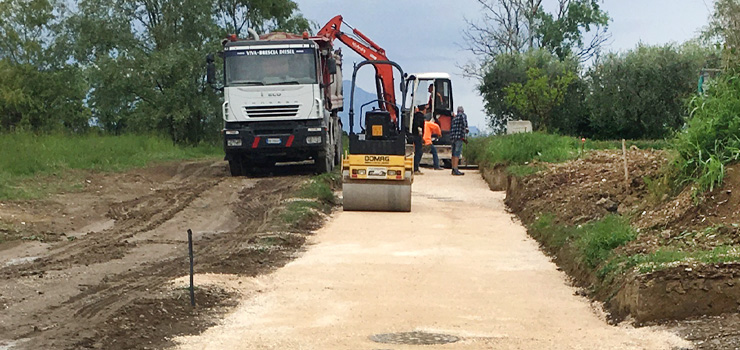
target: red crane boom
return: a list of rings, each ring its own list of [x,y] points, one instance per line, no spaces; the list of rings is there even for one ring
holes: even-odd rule
[[[341,15],[338,15],[333,18],[317,33],[317,37],[323,37],[333,42],[334,39],[338,39],[367,60],[389,60],[386,55],[385,50],[379,46],[365,35],[358,30],[345,23]],[[382,96],[383,101],[378,103],[380,108],[389,112],[391,117],[392,122],[396,123],[398,116],[396,106],[395,92],[393,72],[392,66],[386,64],[374,65],[376,73],[376,84],[378,96]],[[342,32],[341,27],[342,23],[351,28],[354,34],[362,40],[362,42]]]

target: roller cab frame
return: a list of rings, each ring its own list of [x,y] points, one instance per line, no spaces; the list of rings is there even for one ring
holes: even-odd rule
[[[387,101],[381,93],[378,99],[367,103],[376,103],[387,108],[373,110],[366,112],[359,133],[355,132],[355,114],[353,106],[357,72],[364,66],[370,65],[374,66],[385,65],[396,68],[403,78],[403,70],[396,62],[384,60],[362,61],[354,67],[351,86],[349,118],[349,148],[342,161],[343,197],[344,211],[398,211],[407,212],[411,210],[411,185],[413,181],[413,154],[406,154],[406,141],[411,126],[405,121],[409,118],[392,118],[392,114],[406,116],[410,112],[405,109],[406,85],[401,83],[402,101],[399,108],[394,101]]]

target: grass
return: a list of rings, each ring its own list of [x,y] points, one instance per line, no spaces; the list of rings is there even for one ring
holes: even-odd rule
[[[295,228],[315,220],[319,212],[329,212],[332,206],[336,204],[336,197],[333,190],[341,183],[341,177],[337,169],[336,172],[320,174],[313,177],[302,186],[297,193],[297,197],[301,200],[296,200],[288,203],[280,215],[282,220],[290,227]]]
[[[556,223],[556,216],[553,214],[547,213],[538,217],[529,227],[529,234],[546,246],[552,249],[558,249],[562,248],[576,237],[576,232],[573,228],[562,225]]]
[[[576,254],[575,258],[582,262],[589,270],[594,272],[602,283],[607,284],[614,280],[617,275],[634,270],[640,273],[647,273],[675,266],[679,264],[692,262],[712,264],[740,261],[740,251],[736,245],[721,245],[709,250],[695,250],[672,247],[664,247],[652,253],[630,255],[628,256],[614,253],[616,249],[626,245],[637,237],[627,218],[616,215],[610,215],[583,225],[575,226],[569,226],[558,224],[555,215],[547,213],[540,216],[529,226],[529,233],[542,244],[552,250],[558,250],[564,248],[571,248]],[[708,232],[717,228],[707,228]]]
[[[740,106],[740,76],[733,75],[719,77],[706,94],[695,97],[690,101],[689,106],[691,113],[684,129],[678,133],[672,145],[677,155],[673,165],[677,173],[676,180],[679,185],[696,184],[698,192],[712,190],[721,184],[724,177],[726,165],[740,161],[740,115],[736,112]]]
[[[583,253],[583,260],[590,268],[595,268],[610,258],[613,250],[635,239],[637,235],[627,219],[623,217],[615,215],[611,215],[599,220],[591,222],[576,229],[578,233],[578,240],[575,242],[577,249]]]
[[[12,225],[3,221],[0,218],[0,244],[11,241],[15,241],[23,239],[28,239],[24,235],[27,233],[22,230],[22,227],[15,227]]]
[[[298,225],[300,223],[305,222],[310,218],[312,218],[316,215],[317,211],[323,211],[324,207],[321,202],[302,200],[298,201],[289,202],[284,211],[282,212],[281,217],[285,223],[286,223],[290,226]]]
[[[603,141],[587,140],[584,144],[579,138],[536,132],[507,135],[499,135],[472,139],[464,149],[465,155],[474,163],[486,166],[506,165],[510,174],[517,176],[527,176],[541,171],[545,167],[529,165],[536,162],[556,163],[564,162],[581,156],[581,150],[616,149],[622,149],[621,141]],[[664,140],[633,140],[625,142],[627,147],[635,146],[641,149],[663,149],[668,147],[669,142]]]
[[[615,215],[608,216],[577,227],[557,224],[555,214],[544,214],[537,218],[529,227],[530,234],[548,248],[556,250],[568,248],[575,254],[574,258],[579,260],[586,268],[598,278],[599,284],[595,285],[596,290],[609,285],[621,275],[631,271],[643,274],[665,269],[688,263],[713,264],[733,262],[740,262],[740,251],[736,245],[722,245],[709,249],[701,250],[685,249],[674,247],[663,247],[651,253],[628,255],[617,253],[619,247],[627,245],[637,237],[637,232],[631,227],[628,218]]]
[[[145,166],[157,162],[218,156],[223,152],[220,146],[213,145],[203,145],[195,147],[184,147],[175,145],[166,138],[140,135],[103,136],[94,134],[79,136],[72,136],[59,134],[47,135],[38,135],[30,133],[5,133],[0,135],[0,199],[29,199],[42,197],[48,194],[78,188],[80,179],[74,174],[74,170],[113,171],[121,171]]]
[[[631,271],[635,271],[642,274],[649,273],[687,263],[716,264],[740,261],[740,253],[737,246],[732,246],[722,245],[709,250],[686,251],[668,248],[663,248],[651,253],[645,254],[639,254],[628,256],[618,256],[611,260],[597,271],[597,276],[608,281],[612,281],[615,275]]]
[[[525,177],[539,172],[546,169],[546,167],[539,165],[511,165],[507,167],[507,172],[512,175],[518,177]]]
[[[338,172],[334,172],[330,173],[326,173],[315,176],[305,185],[299,190],[298,196],[301,198],[308,198],[317,199],[328,204],[334,204],[336,200],[333,190],[333,187],[337,187],[341,182],[341,178]]]
[[[604,285],[609,284],[619,275],[633,270],[642,274],[672,267],[681,264],[694,262],[708,264],[714,264],[740,261],[740,251],[736,245],[722,245],[709,250],[686,250],[674,247],[664,247],[652,253],[630,255],[628,256],[614,253],[616,249],[626,245],[638,236],[631,226],[628,219],[617,215],[612,215],[576,227],[557,224],[555,214],[543,214],[530,225],[529,230],[531,235],[549,249],[558,250],[564,248],[571,248],[576,254],[575,258],[582,262],[589,270],[595,272],[596,276]]]
[[[586,264],[589,268],[594,269],[606,261],[612,256],[614,249],[624,245],[635,239],[637,235],[626,218],[616,215],[611,215],[584,225],[574,226],[567,226],[556,223],[556,217],[552,214],[544,214],[537,218],[529,228],[532,235],[547,247],[557,249],[563,248],[567,246],[574,248],[578,259]]]
[[[551,162],[561,162],[578,157],[578,144],[575,138],[542,133],[521,133],[511,135],[495,136],[479,139],[469,145],[469,152],[466,156],[471,158],[474,162],[495,165],[500,164],[509,165],[523,165],[532,161]]]
[[[660,140],[626,140],[625,145],[628,149],[634,146],[640,149],[651,149],[660,150],[669,149],[671,146],[671,141],[662,139]],[[622,144],[621,140],[592,140],[588,139],[585,143],[584,148],[588,150],[611,149],[622,150]]]

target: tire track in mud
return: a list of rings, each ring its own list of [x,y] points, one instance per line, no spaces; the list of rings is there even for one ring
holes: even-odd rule
[[[10,268],[3,269],[0,278],[11,278],[21,276],[31,271],[40,271],[61,270],[76,265],[89,265],[122,258],[135,245],[127,240],[141,233],[151,230],[172,218],[184,209],[197,198],[220,183],[224,178],[208,178],[204,181],[199,177],[195,178],[203,183],[197,183],[192,179],[174,188],[159,189],[148,195],[135,199],[113,204],[109,210],[108,217],[116,221],[113,227],[80,240],[63,245],[45,257],[24,265],[17,265]]]
[[[254,239],[266,228],[282,201],[296,191],[306,177],[293,176],[247,180],[229,177],[219,172],[209,174],[207,168],[190,176],[167,183],[150,194],[111,205],[107,215],[116,222],[112,228],[88,235],[78,240],[63,243],[44,257],[32,262],[0,269],[0,279],[7,283],[22,285],[41,283],[46,288],[43,293],[53,293],[53,281],[45,281],[51,276],[56,279],[80,277],[79,283],[67,280],[55,300],[49,300],[41,294],[16,299],[15,311],[11,299],[9,311],[28,315],[24,317],[0,317],[0,345],[5,340],[28,339],[12,349],[36,349],[125,348],[120,344],[131,344],[132,339],[142,337],[141,342],[157,348],[169,344],[166,336],[179,332],[195,332],[206,323],[193,321],[202,315],[203,310],[191,310],[170,299],[173,293],[168,282],[187,273],[188,262],[186,245],[181,241],[156,236],[137,241],[144,232],[148,235],[187,210],[199,211],[191,206],[197,198],[209,197],[221,207],[230,207],[239,222],[235,229],[226,232],[204,233],[194,242],[197,272],[229,273],[253,276],[283,266],[303,243],[303,238],[298,236],[280,243],[278,249],[257,250],[253,248]],[[147,319],[153,313],[145,307],[150,304],[169,305],[182,314],[169,324],[170,329],[161,329],[141,321],[161,322]],[[215,307],[229,304],[227,292],[204,289],[207,304]],[[242,186],[236,203],[223,203],[230,199],[222,196],[225,187]],[[151,253],[141,261],[135,261],[133,256],[142,252]],[[139,314],[142,320],[131,320],[120,315]],[[112,265],[109,273],[96,271]]]

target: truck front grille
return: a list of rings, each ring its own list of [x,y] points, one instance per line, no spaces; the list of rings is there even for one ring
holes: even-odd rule
[[[251,118],[274,118],[295,117],[298,113],[300,105],[274,105],[252,106],[245,106],[244,109],[246,115]]]

